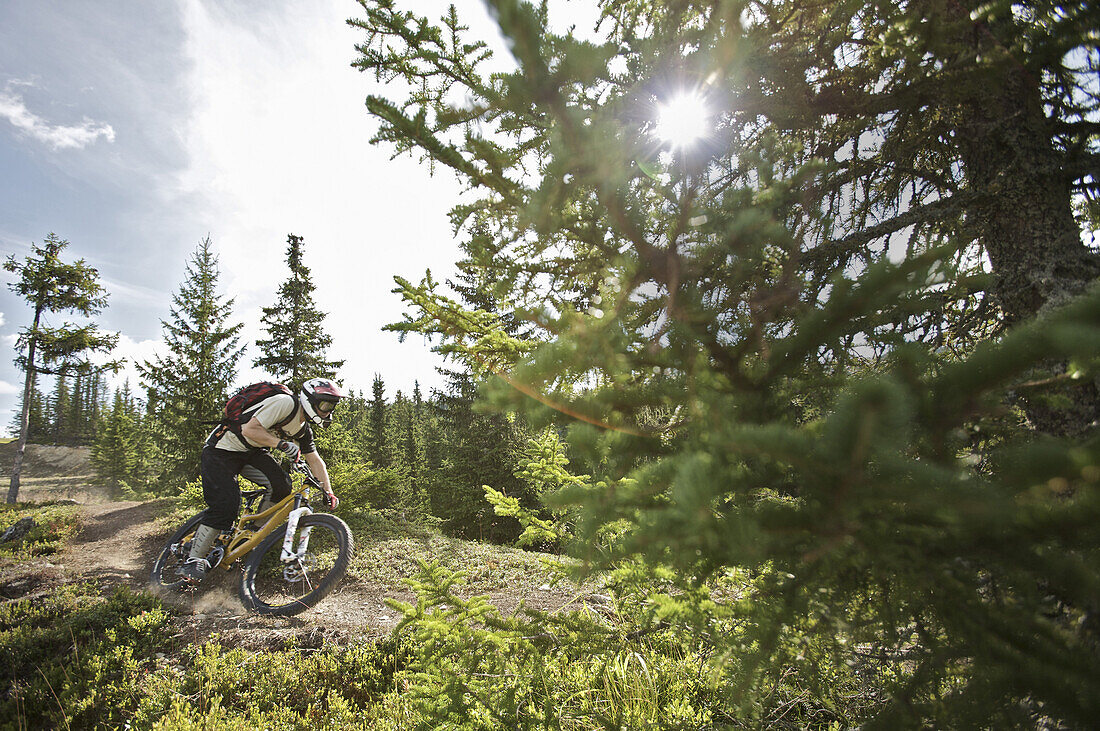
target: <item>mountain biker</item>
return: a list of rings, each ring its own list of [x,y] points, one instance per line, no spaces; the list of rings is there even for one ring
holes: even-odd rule
[[[289,476],[269,453],[268,449],[277,449],[293,461],[301,455],[319,481],[325,494],[325,504],[334,510],[340,502],[332,490],[326,465],[314,446],[312,426],[328,426],[338,402],[347,395],[330,379],[316,378],[306,382],[299,391],[297,399],[290,393],[275,393],[245,411],[252,416],[239,427],[223,422],[209,436],[202,450],[200,468],[204,499],[208,506],[203,521],[196,530],[188,558],[178,573],[192,583],[201,582],[210,566],[206,558],[219,534],[231,530],[240,512],[241,496],[236,477],[241,475],[269,490],[257,512],[265,510],[288,496],[292,486]]]

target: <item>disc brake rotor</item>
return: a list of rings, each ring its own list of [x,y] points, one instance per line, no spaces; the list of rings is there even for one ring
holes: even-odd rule
[[[296,583],[306,580],[314,562],[312,554],[307,553],[306,556],[288,563],[283,570],[283,579],[290,583]]]

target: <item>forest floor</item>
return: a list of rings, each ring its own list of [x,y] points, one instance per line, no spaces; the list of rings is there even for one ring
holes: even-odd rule
[[[523,606],[550,612],[588,607],[596,611],[607,612],[607,599],[596,586],[581,586],[555,580],[540,559],[550,557],[527,551],[446,537],[435,530],[411,525],[394,531],[392,527],[375,535],[354,535],[357,546],[350,573],[321,605],[292,618],[261,617],[246,611],[237,595],[240,570],[217,571],[194,593],[161,597],[174,611],[173,625],[176,635],[186,642],[216,641],[223,646],[252,650],[277,649],[291,645],[305,648],[378,639],[389,636],[402,617],[385,602],[389,599],[415,604],[415,595],[402,580],[417,573],[416,559],[437,560],[449,569],[465,571],[468,577],[461,596],[482,595],[506,616]],[[0,602],[44,596],[69,583],[92,582],[104,589],[122,584],[138,591],[150,590],[148,577],[153,561],[176,526],[173,500],[129,501],[115,499],[106,488],[94,484],[87,448],[28,445],[19,502],[72,501],[80,512],[80,530],[58,554],[19,560],[0,557]],[[15,445],[0,443],[0,466],[9,472]]]

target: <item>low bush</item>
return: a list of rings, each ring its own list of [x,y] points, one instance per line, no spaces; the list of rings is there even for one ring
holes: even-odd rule
[[[19,599],[0,607],[0,699],[0,728],[210,728],[213,722],[224,728],[370,728],[379,712],[381,697],[393,687],[393,678],[405,662],[395,643],[253,653],[209,643],[193,645],[171,631],[171,615],[153,596],[120,588],[104,596],[89,584],[68,585],[45,597]]]
[[[64,542],[77,533],[80,527],[80,513],[76,505],[51,503],[45,503],[37,505],[24,504],[8,505],[0,505],[0,535],[20,520],[28,517],[34,519],[34,525],[28,534],[21,539],[0,543],[0,556],[26,557],[52,554],[58,552]]]

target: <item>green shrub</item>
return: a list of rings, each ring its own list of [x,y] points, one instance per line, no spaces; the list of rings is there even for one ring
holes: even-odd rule
[[[782,673],[760,673],[752,689],[743,687],[744,662],[756,649],[746,645],[744,655],[716,655],[713,635],[721,634],[731,644],[748,639],[743,625],[712,602],[709,616],[688,617],[706,604],[697,599],[639,593],[617,603],[608,616],[589,611],[548,614],[530,611],[504,618],[484,597],[463,598],[463,575],[425,562],[420,575],[409,583],[417,591],[417,604],[390,603],[405,614],[398,631],[409,649],[409,667],[397,677],[407,692],[390,707],[390,720],[401,718],[408,728],[427,729],[567,728],[571,729],[638,728],[691,729],[725,727],[819,728],[851,726],[881,702],[872,689],[881,686],[881,664],[869,672],[839,659],[836,643],[795,628],[781,640],[789,662]],[[705,590],[720,593],[746,587],[747,577],[739,576]],[[698,631],[684,631],[696,623]]]
[[[24,727],[120,725],[125,721],[125,709],[140,692],[140,675],[151,666],[151,655],[166,644],[164,631],[169,617],[152,597],[120,588],[104,598],[87,585],[66,585],[46,597],[13,601],[0,608],[0,654],[8,660],[0,670],[0,682],[4,690],[0,704],[0,717],[17,720]]]
[[[0,556],[24,557],[54,554],[59,551],[63,543],[79,531],[81,523],[78,506],[46,503],[39,505],[17,504],[0,506],[0,534],[22,518],[31,517],[36,524],[22,540],[0,543]]]
[[[153,596],[120,588],[103,597],[90,585],[69,585],[44,598],[18,600],[0,606],[0,655],[7,659],[0,671],[0,718],[11,720],[0,728],[212,728],[277,728],[282,729],[373,728],[381,697],[393,688],[395,675],[404,667],[404,653],[393,642],[306,651],[289,648],[280,652],[250,653],[240,649],[225,649],[215,643],[188,645],[171,631],[171,617]]]

